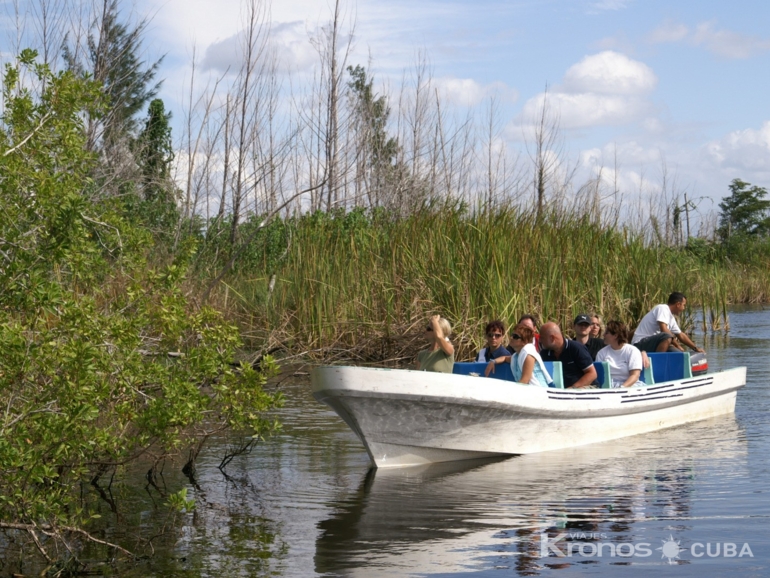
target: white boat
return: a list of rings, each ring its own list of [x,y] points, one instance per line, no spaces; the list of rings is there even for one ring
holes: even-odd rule
[[[527,454],[583,445],[640,434],[734,412],[737,390],[746,384],[746,368],[742,367],[691,377],[688,357],[686,377],[658,382],[632,388],[580,390],[536,387],[504,380],[465,375],[394,369],[328,366],[318,367],[311,374],[314,397],[332,408],[359,437],[375,466],[381,468],[410,466],[430,463],[506,455]]]

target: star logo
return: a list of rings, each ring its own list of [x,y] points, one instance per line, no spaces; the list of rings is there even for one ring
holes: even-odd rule
[[[668,562],[673,565],[675,560],[679,560],[679,553],[687,549],[685,549],[680,547],[680,542],[674,539],[672,535],[670,535],[668,540],[662,541],[662,546],[655,549],[662,551],[661,558],[668,558]]]

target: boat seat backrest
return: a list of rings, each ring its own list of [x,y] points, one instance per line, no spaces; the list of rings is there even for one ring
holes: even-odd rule
[[[597,381],[600,387],[600,388],[607,389],[611,388],[612,386],[609,363],[605,361],[601,362],[594,362],[594,367],[597,373]]]
[[[468,375],[474,372],[483,378],[487,366],[487,362],[455,362],[453,368],[453,374]],[[496,364],[494,373],[490,373],[489,377],[501,380],[514,381],[510,363]]]
[[[638,380],[647,385],[653,385],[655,382],[653,375],[653,362],[650,357],[648,366],[643,368]]]
[[[564,382],[563,377],[562,366],[561,362],[557,361],[544,361],[543,363],[546,369],[550,375],[553,381],[553,387],[557,388],[564,389]]]
[[[676,380],[691,378],[692,374],[690,359],[690,354],[687,352],[665,352],[661,353],[648,353],[653,369],[653,377],[655,383],[659,383]]]

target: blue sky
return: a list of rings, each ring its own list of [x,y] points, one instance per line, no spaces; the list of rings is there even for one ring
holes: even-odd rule
[[[661,157],[691,194],[718,199],[726,195],[729,181],[738,177],[763,186],[770,186],[770,109],[766,100],[770,81],[770,3],[757,0],[740,2],[631,0],[427,0],[360,1],[343,3],[348,27],[355,22],[353,62],[371,63],[378,80],[394,86],[422,51],[430,61],[433,77],[440,80],[455,102],[482,103],[485,96],[496,94],[501,98],[509,136],[515,141],[517,126],[548,84],[552,103],[560,112],[566,148],[575,159],[606,158],[615,149],[628,179],[642,173],[659,171]],[[173,109],[181,97],[180,81],[188,72],[192,44],[205,59],[240,29],[240,0],[170,0],[161,4],[140,1],[137,12],[153,15],[147,45],[167,54],[164,69],[167,79],[163,94]],[[324,0],[283,0],[272,3],[270,19],[295,77],[314,65],[314,54],[307,35],[330,19],[331,5]]]
[[[588,172],[617,153],[621,166],[618,177],[629,189],[644,175],[660,174],[661,158],[689,195],[719,200],[734,177],[770,188],[770,106],[766,105],[770,79],[770,3],[764,1],[650,0],[348,0],[343,2],[345,29],[355,28],[351,63],[369,64],[383,90],[393,89],[422,52],[429,60],[433,77],[450,104],[483,107],[485,100],[494,94],[501,104],[506,137],[514,148],[521,145],[521,127],[537,108],[545,85],[549,86],[549,104],[559,111],[566,152]],[[149,58],[166,54],[160,74],[165,80],[161,95],[180,123],[194,45],[199,61],[199,75],[215,75],[233,61],[234,39],[242,28],[243,0],[136,0],[121,6],[125,14],[150,20],[145,42]],[[287,84],[301,85],[319,61],[308,37],[331,18],[331,0],[277,0],[268,5],[273,45],[278,47]],[[13,4],[5,1],[6,14]]]

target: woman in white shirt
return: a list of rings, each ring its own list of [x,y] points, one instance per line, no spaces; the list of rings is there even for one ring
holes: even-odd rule
[[[628,330],[622,322],[612,320],[607,323],[604,335],[604,340],[607,345],[597,353],[596,362],[605,361],[609,362],[612,387],[631,387],[644,384],[639,379],[643,366],[642,352],[634,346],[628,343]]]
[[[535,348],[534,341],[535,334],[533,329],[520,323],[512,331],[510,337],[510,343],[514,351],[511,361],[511,367],[514,378],[517,382],[536,386],[547,387],[552,381],[551,377],[546,370],[541,357]]]

